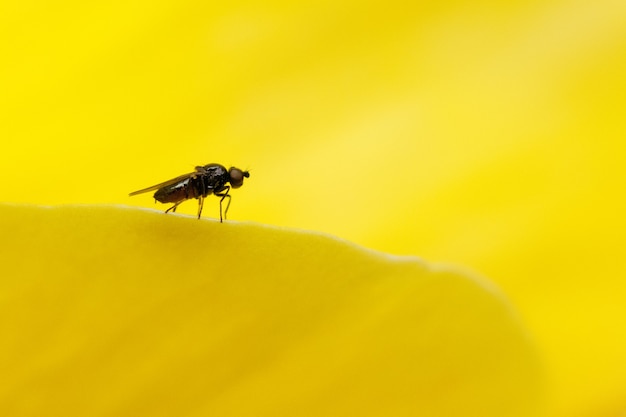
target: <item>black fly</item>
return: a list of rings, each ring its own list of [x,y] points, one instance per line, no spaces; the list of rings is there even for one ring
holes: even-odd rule
[[[241,187],[245,178],[249,178],[249,172],[233,167],[227,170],[225,167],[219,164],[212,163],[204,166],[196,166],[194,172],[183,175],[153,186],[130,193],[129,196],[131,196],[155,190],[154,198],[161,203],[175,203],[172,207],[168,208],[165,212],[171,211],[175,212],[178,205],[189,199],[195,198],[199,200],[198,211],[198,219],[200,218],[203,207],[204,198],[212,194],[220,198],[220,223],[226,216],[230,205],[231,197],[229,193],[231,188],[235,189]],[[222,201],[228,196],[228,202],[223,217],[222,215]]]

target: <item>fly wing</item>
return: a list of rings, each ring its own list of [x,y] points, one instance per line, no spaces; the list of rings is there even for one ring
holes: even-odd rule
[[[149,187],[139,190],[130,193],[129,196],[132,196],[159,189],[164,187],[169,186],[184,180],[195,177],[198,173],[197,170],[196,172],[185,174],[169,180]]]

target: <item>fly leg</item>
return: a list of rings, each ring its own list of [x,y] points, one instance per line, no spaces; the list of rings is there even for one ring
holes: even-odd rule
[[[198,196],[199,201],[198,210],[198,219],[200,219],[203,208],[204,197],[200,196],[199,198]]]
[[[224,212],[224,216],[223,216],[225,219],[230,205],[231,200],[231,196],[229,194],[230,186],[225,186],[223,190],[222,191],[224,192],[216,193],[215,194],[216,196],[221,197],[220,202],[220,222],[222,222],[222,202],[227,196],[229,200],[227,204],[226,209]]]
[[[177,206],[183,202],[185,200],[182,200],[178,202],[173,206],[169,208],[164,212],[166,213],[170,212],[168,211],[176,212],[176,210]]]

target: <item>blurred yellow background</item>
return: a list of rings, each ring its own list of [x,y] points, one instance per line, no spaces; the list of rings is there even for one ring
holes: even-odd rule
[[[624,265],[626,126],[626,2],[621,0],[579,1],[516,1],[503,2],[481,1],[422,2],[409,7],[403,2],[321,2],[311,5],[276,2],[247,2],[231,5],[202,2],[1,2],[0,7],[0,124],[3,201],[44,204],[107,203],[155,207],[150,194],[129,198],[128,193],[192,170],[195,165],[215,162],[251,170],[243,188],[234,191],[229,218],[328,232],[374,249],[462,265],[480,272],[499,284],[514,302],[538,343],[552,383],[548,403],[550,416],[622,416],[626,411],[626,269]],[[206,216],[217,217],[218,200],[208,199],[203,210]],[[195,214],[195,202],[181,205],[179,212]]]

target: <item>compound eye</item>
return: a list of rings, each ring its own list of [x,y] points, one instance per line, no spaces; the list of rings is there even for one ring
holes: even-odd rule
[[[229,170],[230,182],[232,188],[238,188],[242,186],[243,184],[244,177],[249,177],[249,173],[247,171],[243,171],[237,168],[233,167],[232,166]]]

